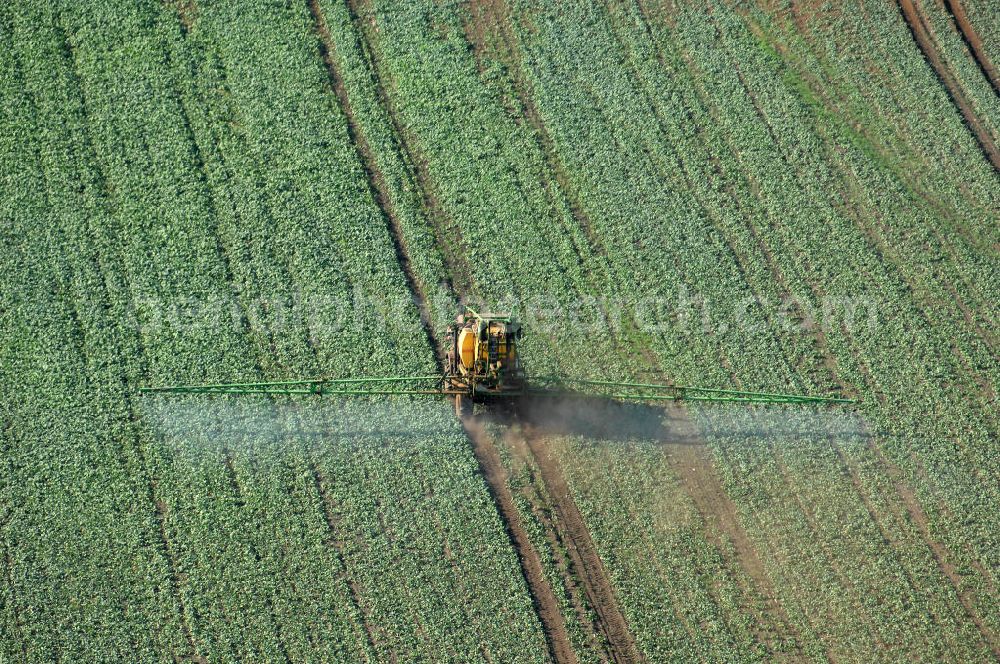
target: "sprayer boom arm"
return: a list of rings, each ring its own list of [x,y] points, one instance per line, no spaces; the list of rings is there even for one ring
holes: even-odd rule
[[[507,394],[503,396],[574,397],[604,397],[622,400],[645,401],[691,401],[772,404],[815,404],[854,403],[851,399],[657,384],[579,379],[555,376],[538,377],[519,394]],[[423,395],[467,395],[470,390],[455,387],[454,377],[445,375],[332,379],[324,378],[290,381],[230,383],[152,387],[138,388],[141,393],[203,394],[218,395],[303,395],[336,396]]]
[[[439,375],[427,376],[381,377],[338,379],[318,378],[305,380],[266,382],[255,382],[149,387],[140,388],[139,392],[146,393],[241,395],[259,394],[270,395],[337,395],[352,396],[375,395],[435,395],[450,394],[444,387],[443,377]]]
[[[663,400],[771,404],[812,404],[855,403],[850,399],[789,394],[657,384],[578,379],[555,376],[536,378],[537,387],[529,388],[528,393],[543,396],[548,395],[592,397],[597,396],[626,400],[647,401]]]

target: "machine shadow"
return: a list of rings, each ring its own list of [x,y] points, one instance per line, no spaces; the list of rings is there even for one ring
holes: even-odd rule
[[[579,436],[598,441],[685,444],[698,444],[703,442],[696,429],[684,415],[671,405],[654,405],[619,401],[608,397],[592,396],[569,397],[555,396],[538,396],[523,399],[509,406],[498,404],[487,409],[488,416],[499,423],[507,425],[518,424],[531,429],[533,433],[544,436]]]
[[[619,401],[608,397],[589,396],[573,397],[529,397],[509,405],[496,404],[485,408],[485,414],[494,421],[508,426],[518,424],[544,436],[581,436],[595,441],[659,444],[705,445],[710,441],[733,441],[739,439],[752,439],[812,444],[820,440],[855,441],[869,442],[875,435],[861,416],[856,413],[799,406],[761,406],[714,404],[680,406],[672,402],[656,404]]]

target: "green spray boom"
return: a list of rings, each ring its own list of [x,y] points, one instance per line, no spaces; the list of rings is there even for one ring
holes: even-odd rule
[[[139,388],[142,393],[231,395],[305,395],[328,396],[437,395],[454,397],[457,415],[468,414],[471,401],[507,400],[528,397],[597,397],[638,401],[693,401],[761,404],[819,404],[854,403],[850,399],[633,382],[621,382],[550,376],[537,377],[529,383],[520,361],[519,344],[523,331],[520,323],[510,314],[480,313],[468,307],[447,329],[443,347],[442,372],[436,375],[354,378],[319,378],[303,380],[185,385]]]

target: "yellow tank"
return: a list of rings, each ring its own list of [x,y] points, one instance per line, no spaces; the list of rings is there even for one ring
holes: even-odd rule
[[[467,370],[472,370],[475,359],[475,348],[477,341],[475,330],[467,327],[460,331],[458,339],[458,349],[459,357],[462,367]]]

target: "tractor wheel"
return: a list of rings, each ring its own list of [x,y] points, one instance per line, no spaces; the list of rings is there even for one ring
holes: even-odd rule
[[[457,418],[464,419],[472,415],[472,405],[471,398],[465,395],[459,394],[455,396],[455,413]]]

